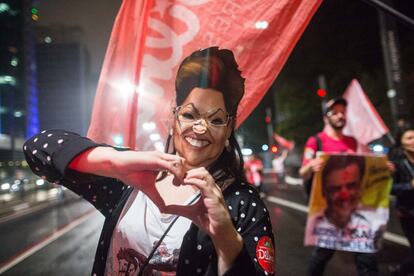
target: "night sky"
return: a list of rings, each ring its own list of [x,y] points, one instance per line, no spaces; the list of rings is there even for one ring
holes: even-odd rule
[[[361,0],[329,0],[323,2],[311,21],[292,53],[272,88],[258,107],[245,123],[242,129],[249,143],[259,145],[267,141],[267,134],[264,125],[265,114],[264,109],[268,106],[275,106],[276,124],[276,131],[288,138],[293,139],[300,145],[304,143],[309,136],[321,130],[323,126],[321,111],[321,100],[316,93],[318,86],[318,75],[322,74],[326,77],[328,88],[328,97],[342,95],[348,85],[353,78],[358,79],[366,93],[388,126],[392,129],[392,121],[389,101],[385,94],[387,90],[380,38],[377,12],[375,8]],[[400,46],[401,62],[409,109],[414,111],[414,27],[410,28],[398,23],[398,30]],[[395,4],[397,9],[414,19],[414,1],[396,0]],[[254,132],[249,131],[252,127],[256,128]]]
[[[108,42],[113,23],[122,1],[120,0],[38,0],[38,5],[40,16],[38,24],[44,26],[57,24],[71,26],[81,26],[84,32],[83,41],[87,47],[91,57],[91,69],[93,74],[99,73],[101,67]]]
[[[245,125],[251,124],[257,126],[257,121],[263,121],[264,115],[264,107],[271,105],[275,101],[284,101],[272,94],[283,94],[282,90],[288,87],[293,90],[291,97],[306,98],[314,108],[312,113],[302,120],[298,117],[298,127],[305,125],[304,136],[322,126],[320,119],[320,106],[319,99],[314,95],[317,88],[317,75],[324,74],[327,78],[330,95],[341,95],[352,78],[358,78],[364,87],[368,88],[367,95],[374,97],[373,102],[379,109],[386,122],[390,122],[389,102],[385,95],[386,87],[376,9],[361,0],[328,0],[323,2],[291,55],[273,87],[259,107],[252,115]],[[84,31],[84,41],[91,55],[91,70],[94,75],[99,73],[114,20],[122,0],[52,0],[39,0],[40,19],[39,25],[61,24],[71,26],[81,26]],[[414,95],[414,29],[398,24],[400,38],[402,67],[409,99]],[[414,0],[394,0],[396,8],[414,19]],[[250,137],[255,141],[258,136],[266,142],[266,132],[264,127],[262,131],[255,131],[257,137]],[[282,129],[282,134],[289,136],[298,136],[297,129],[290,129],[286,130]],[[306,122],[311,117],[317,124]],[[293,83],[298,85],[289,85]]]

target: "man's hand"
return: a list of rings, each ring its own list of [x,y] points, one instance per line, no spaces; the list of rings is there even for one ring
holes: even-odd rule
[[[324,160],[322,158],[318,157],[316,158],[315,158],[310,161],[309,160],[309,164],[313,173],[315,173],[321,171],[322,168],[324,164]]]
[[[393,162],[389,161],[388,162],[387,160],[386,165],[391,174],[394,174],[396,170],[396,168]]]
[[[322,158],[318,157],[316,158],[311,159],[305,164],[307,165],[302,166],[299,171],[300,176],[304,179],[308,179],[312,174],[321,170],[324,164],[324,162]]]

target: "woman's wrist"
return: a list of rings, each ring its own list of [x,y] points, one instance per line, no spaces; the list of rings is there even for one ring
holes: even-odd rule
[[[241,235],[235,229],[232,224],[231,227],[226,231],[224,231],[212,238],[215,249],[217,255],[218,265],[218,272],[220,276],[225,273],[232,265],[234,261],[240,253],[243,247],[243,239]]]

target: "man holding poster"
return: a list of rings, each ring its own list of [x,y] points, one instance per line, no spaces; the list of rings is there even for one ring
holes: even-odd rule
[[[357,152],[357,142],[354,137],[346,136],[341,132],[346,124],[346,113],[347,101],[341,97],[337,97],[329,100],[323,103],[322,107],[324,123],[324,130],[316,135],[309,138],[305,146],[303,160],[299,173],[303,178],[305,183],[311,183],[316,180],[314,175],[321,172],[324,165],[324,158],[316,156],[316,152],[320,151],[325,153],[329,152],[334,153],[346,153],[351,154]],[[314,243],[315,247],[310,260],[308,271],[308,275],[322,275],[325,269],[326,265],[335,253],[335,249]],[[375,253],[356,253],[355,258],[359,275],[374,275],[378,274],[377,262]],[[309,192],[314,189],[310,186],[305,187]],[[312,197],[310,202],[312,205]]]

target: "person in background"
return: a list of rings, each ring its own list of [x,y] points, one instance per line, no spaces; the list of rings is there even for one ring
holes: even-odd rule
[[[313,174],[321,170],[324,164],[322,158],[316,156],[317,151],[328,152],[357,153],[357,140],[353,137],[344,135],[342,131],[346,123],[346,113],[347,101],[341,97],[336,97],[322,103],[322,110],[324,123],[324,127],[323,131],[309,138],[305,145],[302,166],[298,172],[304,180],[304,183],[309,183],[306,187],[308,197],[310,193]],[[333,257],[335,250],[316,246],[313,251],[309,263],[307,276],[318,276],[322,275],[329,260]],[[359,275],[378,275],[377,257],[375,253],[355,253],[355,261]]]
[[[390,267],[391,274],[395,276],[404,275],[411,275],[414,271],[414,125],[405,125],[399,132],[396,138],[396,147],[395,154],[391,157],[391,161],[395,164],[395,172],[393,176],[393,184],[391,193],[396,196],[396,204],[397,214],[399,218],[402,229],[409,242],[411,251],[411,255],[401,263]]]
[[[288,155],[288,150],[283,148],[281,153],[277,155],[273,158],[272,163],[273,171],[276,173],[277,177],[277,183],[279,187],[286,187],[285,178],[285,166],[284,162]]]
[[[121,150],[63,130],[45,130],[26,141],[23,148],[26,159],[33,172],[49,181],[61,184],[76,192],[98,209],[106,218],[96,252],[92,275],[168,275],[273,275],[275,271],[274,238],[268,210],[256,191],[248,185],[243,172],[243,159],[234,132],[238,105],[244,93],[244,82],[233,54],[230,50],[212,47],[197,51],[185,58],[179,67],[176,78],[176,106],[171,114],[173,123],[166,147],[168,152]]]
[[[245,168],[247,179],[263,196],[263,164],[262,160],[256,155],[254,154],[249,157],[249,158],[245,163]]]

